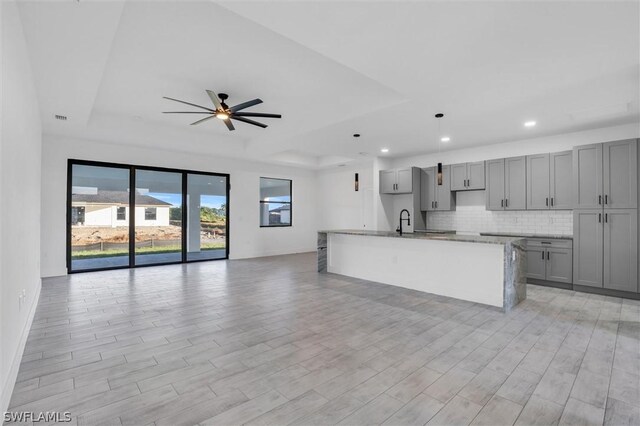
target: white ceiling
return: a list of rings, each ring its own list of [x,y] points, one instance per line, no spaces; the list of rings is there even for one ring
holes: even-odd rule
[[[513,1],[427,2],[298,1],[157,2],[72,0],[55,2],[20,2],[20,11],[35,74],[45,132],[141,146],[272,161],[316,168],[362,158],[361,152],[379,156],[380,147],[390,147],[389,157],[436,151],[440,134],[451,135],[451,142],[443,148],[455,149],[639,121],[640,65],[639,2],[533,2]],[[233,133],[215,119],[191,127],[192,116],[160,114],[164,111],[192,109],[163,99],[163,95],[209,106],[205,89],[228,93],[230,106],[259,96],[265,103],[249,110],[283,114],[282,120],[265,119],[267,130],[239,123]],[[445,112],[439,135],[434,113]],[[525,129],[522,122],[533,119],[539,123],[535,128]],[[66,123],[54,119],[53,114],[68,115]],[[357,132],[363,136],[356,140],[351,135]]]

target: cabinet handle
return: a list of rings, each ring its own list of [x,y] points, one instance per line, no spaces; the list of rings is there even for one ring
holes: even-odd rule
[[[549,206],[549,199],[547,196],[546,201],[546,206]]]
[[[598,216],[598,222],[601,223],[601,218],[602,220],[601,216],[601,213],[599,213]]]
[[[436,210],[438,207],[438,203],[436,200],[435,205]]]
[[[542,256],[542,260],[546,259],[545,258],[545,252],[543,251],[541,252]]]
[[[601,205],[602,203],[602,197],[600,194],[598,197],[598,204]]]
[[[551,259],[550,258],[550,252],[549,251],[545,252],[547,253],[547,260]]]
[[[605,213],[605,223],[608,223],[608,213]]]
[[[502,199],[501,202],[501,207],[504,207],[504,199]]]
[[[508,207],[508,199],[505,199],[505,207]]]
[[[434,201],[432,201],[432,208],[434,208]]]
[[[554,197],[551,197],[551,205],[553,208],[554,204]]]
[[[605,195],[605,205],[609,204],[608,203],[608,195]]]

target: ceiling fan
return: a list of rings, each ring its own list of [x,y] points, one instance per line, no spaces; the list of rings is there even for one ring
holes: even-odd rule
[[[213,118],[217,118],[223,121],[230,131],[236,130],[231,120],[235,120],[243,122],[263,128],[267,128],[267,125],[248,118],[246,117],[281,118],[280,114],[241,112],[242,110],[259,104],[263,102],[260,98],[249,101],[230,107],[225,102],[228,98],[228,94],[222,93],[216,94],[210,90],[205,90],[216,108],[213,109],[188,102],[168,97],[162,98],[203,109],[204,111],[170,111],[162,113],[191,114],[207,114],[208,116],[190,124],[196,125]]]

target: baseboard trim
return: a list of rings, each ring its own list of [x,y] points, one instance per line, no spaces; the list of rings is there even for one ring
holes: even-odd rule
[[[584,286],[574,284],[572,288],[576,291],[602,295],[607,296],[624,298],[631,299],[640,300],[640,294],[638,293],[629,292],[617,290]]]
[[[229,259],[232,260],[248,259],[257,258],[277,256],[298,254],[316,252],[318,247],[314,247],[310,248],[303,248],[295,250],[277,251],[272,251],[259,253],[239,255],[240,256],[232,255],[230,253]]]
[[[21,336],[18,346],[14,354],[10,369],[8,373],[6,382],[2,386],[2,393],[0,396],[0,412],[4,413],[7,411],[16,381],[26,343],[35,314],[38,303],[42,285],[42,281],[41,278],[39,283],[37,286],[35,295],[24,327]]]
[[[542,280],[531,278],[527,278],[527,283],[537,285],[556,288],[564,289],[568,290],[572,290],[574,286],[570,283],[565,283],[557,282]]]

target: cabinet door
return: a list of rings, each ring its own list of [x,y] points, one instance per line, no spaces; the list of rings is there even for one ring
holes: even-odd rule
[[[486,162],[482,161],[477,162],[467,163],[467,174],[468,184],[467,189],[475,189],[473,190],[485,189],[485,163]]]
[[[603,187],[602,168],[602,144],[575,146],[573,152],[573,196],[574,200],[573,205],[573,209],[595,209],[602,206]]]
[[[549,154],[541,154],[537,155],[527,156],[527,177],[526,181],[527,189],[527,199],[526,206],[528,210],[544,210],[550,208],[550,185]]]
[[[412,168],[407,168],[397,170],[396,179],[396,193],[412,193]]]
[[[455,191],[459,190],[463,190],[467,189],[466,185],[467,173],[467,167],[466,163],[457,164],[451,165],[451,190]]]
[[[633,209],[617,209],[615,210],[605,210],[604,239],[604,288],[634,292],[638,291],[637,273],[638,269],[637,258],[637,211]]]
[[[612,142],[603,144],[603,188],[604,204],[605,208],[637,208],[637,145],[635,140],[622,141]]]
[[[572,163],[573,151],[565,151],[550,154],[550,209],[571,209],[573,197],[572,172],[573,165]]]
[[[504,210],[505,186],[505,164],[504,159],[498,159],[496,160],[491,160],[486,162],[486,210]]]
[[[603,209],[592,209],[590,210],[574,210],[573,215],[574,239],[573,254],[574,258],[573,277],[573,284],[587,286],[598,287],[603,288],[603,235],[604,231],[603,220]]]
[[[545,270],[546,264],[545,249],[542,247],[527,247],[526,254],[527,252],[527,270],[526,277],[536,279],[545,280]]]
[[[436,195],[436,210],[443,210],[447,211],[452,209],[454,207],[454,203],[452,199],[451,186],[451,170],[450,166],[442,166],[442,185],[435,185]]]
[[[526,210],[526,159],[523,155],[522,157],[505,158],[505,210]]]
[[[550,281],[566,283],[572,283],[572,270],[573,268],[572,249],[555,248],[551,247],[547,249],[546,280]]]
[[[381,170],[379,173],[379,189],[381,194],[390,194],[395,193],[396,175],[396,170]]]
[[[421,196],[420,200],[421,204],[421,211],[431,211],[435,209],[435,205],[436,197],[434,188],[435,186],[436,170],[435,166],[430,168],[422,169],[421,178]]]

